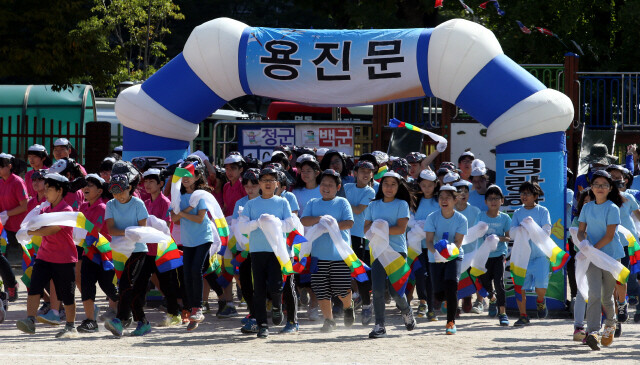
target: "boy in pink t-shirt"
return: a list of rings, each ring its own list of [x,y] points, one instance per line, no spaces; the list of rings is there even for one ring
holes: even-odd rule
[[[28,231],[29,235],[43,237],[33,269],[27,301],[27,318],[16,322],[17,327],[24,332],[31,334],[35,334],[35,323],[37,308],[41,296],[51,280],[53,281],[57,295],[63,301],[66,317],[66,324],[62,330],[56,334],[56,338],[70,338],[78,335],[74,325],[76,312],[75,301],[75,264],[78,260],[77,253],[73,239],[73,227],[51,225]],[[74,212],[63,199],[69,188],[69,182],[67,178],[56,173],[45,174],[45,195],[50,205],[42,209],[41,214],[45,214],[61,212]],[[38,321],[47,323],[43,316],[38,316]]]

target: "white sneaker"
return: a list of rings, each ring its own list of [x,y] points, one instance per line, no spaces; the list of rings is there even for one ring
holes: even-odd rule
[[[308,319],[311,321],[316,321],[320,319],[318,307],[309,307],[308,312]]]
[[[479,314],[483,313],[484,309],[484,306],[482,302],[476,301],[473,305],[471,311],[472,313]]]

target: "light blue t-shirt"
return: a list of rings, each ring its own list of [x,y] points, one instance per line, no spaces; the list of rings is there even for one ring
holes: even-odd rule
[[[417,221],[425,221],[429,214],[440,210],[440,208],[437,200],[434,198],[427,199],[422,196],[417,210],[413,217]],[[421,242],[421,247],[426,250],[426,241],[424,238]]]
[[[410,216],[409,206],[405,200],[395,199],[393,201],[386,203],[381,199],[372,201],[364,211],[365,219],[372,222],[378,219],[382,219],[388,222],[390,228],[391,227],[397,225],[398,219],[407,218],[407,220]],[[401,234],[399,235],[390,235],[389,238],[390,246],[394,251],[407,254],[407,249],[406,234]]]
[[[251,200],[250,200],[244,205],[244,209],[242,215],[246,216],[251,220],[258,220],[262,214],[270,214],[279,219],[284,220],[292,216],[290,206],[286,199],[278,196],[274,196],[269,199],[264,199],[260,196]],[[249,235],[250,252],[273,252],[273,251],[263,232],[260,228],[255,229]]]
[[[535,208],[529,209],[524,208],[524,206],[515,211],[512,217],[511,227],[517,227],[526,217],[530,216],[540,227],[544,227],[546,225],[551,225],[550,214],[546,208],[536,203]],[[536,244],[529,240],[531,251],[530,260],[541,257],[547,257],[544,253]]]
[[[295,195],[299,207],[299,211],[304,211],[305,206],[309,200],[316,198],[322,198],[319,188],[319,184],[316,188],[312,189],[303,188],[299,188],[293,189],[292,193]]]
[[[354,219],[349,202],[344,198],[336,196],[333,200],[326,201],[321,198],[313,199],[308,202],[301,217],[316,217],[325,215],[329,215],[336,219],[338,222],[351,220],[352,222]],[[311,256],[318,258],[320,260],[343,261],[337,250],[333,241],[328,233],[325,233],[312,243],[312,247]],[[343,240],[351,245],[350,234],[350,229],[340,231]]]
[[[469,204],[479,209],[480,211],[485,212],[489,209],[485,202],[485,195],[483,195],[479,194],[476,190],[473,190],[469,192],[468,204]]]
[[[461,211],[455,210],[464,215],[467,220],[468,227],[472,227],[477,224],[479,214],[481,213],[480,209],[468,203],[465,209]],[[462,247],[466,253],[473,252],[476,248],[477,240],[467,244]]]
[[[349,183],[344,185],[346,196],[350,206],[367,205],[375,198],[375,192],[372,187],[368,186],[369,185],[359,189],[355,183]],[[358,237],[364,237],[364,211],[359,214],[353,214],[354,224],[351,230],[351,235]]]
[[[456,211],[455,210],[453,216],[447,219],[442,214],[441,210],[431,213],[425,221],[424,232],[434,232],[434,237],[433,241],[434,245],[443,238],[445,232],[448,232],[448,241],[454,244],[456,232],[465,235],[468,233],[468,225],[466,217],[462,214]],[[435,261],[434,254],[429,251],[428,254],[428,261],[434,263]],[[464,250],[461,246],[459,257],[464,258]]]
[[[632,233],[637,242],[638,240],[638,233],[632,218],[633,211],[638,210],[639,206],[634,196],[626,192],[621,192],[622,197],[626,200],[620,208],[620,217],[621,225]],[[621,239],[622,246],[628,246],[628,243],[626,239]]]
[[[244,206],[249,200],[249,196],[247,195],[237,200],[233,210],[232,219],[237,219],[239,215],[239,208],[244,207]]]
[[[591,245],[594,245],[604,237],[608,225],[620,224],[620,209],[612,202],[608,200],[601,204],[596,204],[594,200],[584,205],[579,217],[579,222],[583,222],[587,224],[587,230],[586,228],[587,237]],[[625,256],[624,250],[619,238],[618,234],[615,234],[611,242],[602,247],[601,251],[615,259],[620,259]]]
[[[124,230],[128,227],[139,225],[139,221],[148,218],[148,212],[143,201],[136,197],[132,197],[130,201],[124,204],[122,204],[115,199],[108,201],[106,205],[105,216],[105,220],[112,218],[114,221],[115,229]],[[133,252],[148,252],[147,244],[136,242]]]
[[[185,218],[180,218],[180,237],[182,245],[186,247],[196,247],[208,242],[213,242],[214,237],[210,219],[208,213],[206,213],[202,222],[200,223],[193,222]],[[196,207],[186,214],[197,215],[200,210],[207,210],[207,206],[202,198],[198,203]],[[189,207],[189,200],[192,194],[182,194],[180,198],[180,209],[183,210]]]
[[[373,188],[375,193],[377,194],[379,189],[379,184],[380,186],[379,182],[378,182],[374,180],[373,183]]]
[[[505,236],[505,233],[508,232],[511,226],[511,219],[508,214],[499,211],[497,216],[493,218],[489,217],[486,212],[481,212],[478,217],[478,222],[484,222],[488,224],[488,229],[484,237],[478,239],[478,248],[484,243],[486,237],[492,234],[499,236]],[[496,250],[490,252],[489,258],[503,255],[507,256],[508,250],[507,242],[499,241]]]
[[[285,191],[281,196],[287,200],[290,206],[292,212],[297,210],[299,214],[300,213],[300,209],[296,196],[292,193],[288,191]]]

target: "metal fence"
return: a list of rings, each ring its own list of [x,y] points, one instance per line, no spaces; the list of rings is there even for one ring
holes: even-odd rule
[[[634,72],[621,72],[617,73],[605,72],[579,72],[580,92],[580,121],[590,128],[611,128],[614,124],[618,124],[620,128],[636,128],[640,127],[639,97],[638,92],[640,84],[640,73]]]

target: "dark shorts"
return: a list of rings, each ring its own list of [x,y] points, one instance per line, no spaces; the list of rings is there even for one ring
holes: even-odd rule
[[[62,301],[64,305],[72,305],[76,302],[74,301],[75,287],[75,269],[76,263],[51,263],[46,261],[40,260],[36,258],[33,268],[30,289],[29,287],[28,295],[42,295],[45,288],[49,288],[50,281],[53,280],[57,296]]]

